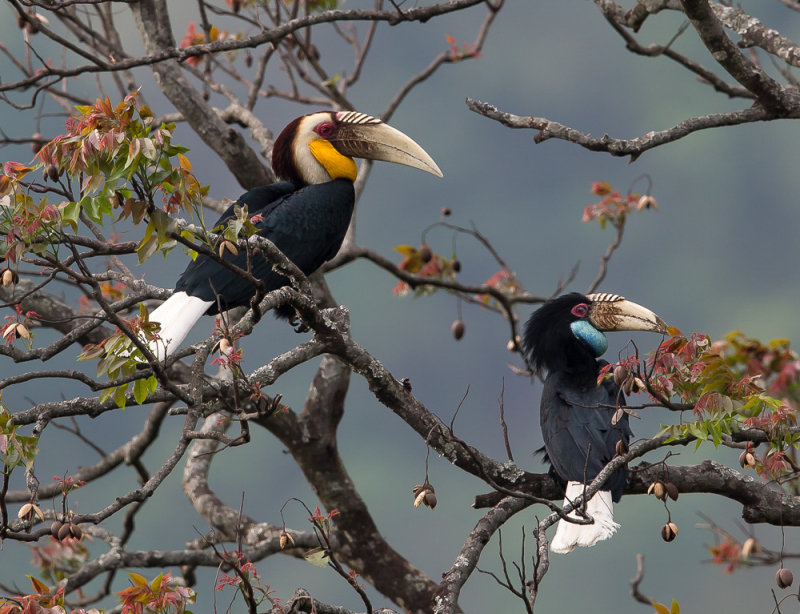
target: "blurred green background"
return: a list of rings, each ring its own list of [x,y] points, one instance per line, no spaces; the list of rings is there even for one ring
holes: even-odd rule
[[[631,55],[591,2],[508,2],[497,18],[480,57],[444,67],[414,90],[390,122],[425,146],[444,172],[443,180],[398,166],[376,164],[357,210],[357,239],[399,262],[392,246],[421,243],[420,231],[438,219],[441,206],[451,207],[453,224],[473,225],[495,245],[529,291],[546,296],[581,263],[571,290],[585,290],[597,274],[600,258],[614,233],[580,221],[584,206],[595,201],[590,184],[603,179],[624,193],[641,174],[648,174],[660,210],[633,215],[600,290],[619,293],[648,307],[685,332],[698,331],[718,337],[734,329],[762,338],[799,338],[797,265],[800,222],[797,122],[786,121],[706,131],[646,153],[634,163],[553,140],[535,146],[531,131],[511,131],[466,109],[465,97],[483,100],[515,114],[543,116],[592,134],[628,138],[669,127],[689,117],[746,107],[747,101],[729,100],[666,59]],[[469,389],[455,424],[455,433],[494,458],[506,457],[497,415],[501,389],[517,465],[539,472],[538,383],[513,374],[508,365],[522,366],[506,349],[508,328],[497,315],[463,304],[466,335],[459,343],[452,339],[449,326],[459,313],[456,298],[443,293],[417,300],[391,294],[396,280],[367,262],[357,262],[328,276],[335,298],[351,310],[353,336],[400,378],[410,378],[415,395],[447,423]],[[669,545],[658,536],[667,513],[653,497],[625,497],[616,509],[622,528],[614,539],[566,556],[553,555],[536,611],[648,612],[628,595],[637,552],[645,554],[647,570],[641,591],[664,604],[676,598],[686,611],[772,612],[773,569],[744,570],[732,575],[708,564],[712,533],[694,527],[705,514],[740,538],[752,531],[768,547],[779,550],[782,536],[776,527],[743,527],[740,506],[716,496],[684,495],[669,508],[681,534]],[[424,479],[425,443],[371,395],[362,380],[355,376],[340,433],[340,453],[381,529],[395,548],[435,579],[448,568],[481,513],[470,508],[473,497],[488,487],[432,455],[429,473],[440,503],[434,511],[412,508],[411,488]],[[358,110],[379,115],[397,89],[447,46],[447,34],[461,43],[471,41],[485,11],[481,7],[423,24],[380,25],[362,80],[347,94]],[[317,502],[289,457],[271,435],[257,430],[250,445],[218,454],[211,483],[233,507],[245,492],[244,512],[279,524],[279,509],[290,496],[300,497],[312,508]],[[128,549],[177,548],[207,530],[184,499],[175,474],[137,516],[138,533]],[[258,563],[260,575],[284,600],[300,585],[323,601],[362,610],[358,597],[333,572],[282,556]],[[50,427],[43,438],[35,472],[43,482],[96,461],[96,456],[76,439]],[[174,139],[188,146],[194,170],[214,198],[236,197],[242,190],[186,126],[179,126]],[[475,573],[459,601],[467,612],[524,612],[520,603],[487,576]],[[246,368],[252,369],[302,340],[283,323],[267,321],[244,343]],[[82,432],[112,449],[140,427],[144,410],[132,408],[79,422]],[[134,472],[130,469],[72,494],[70,505],[79,512],[95,511],[136,485]],[[83,389],[56,383],[4,391],[3,401],[15,411],[49,399],[87,394]],[[464,283],[484,282],[498,269],[478,243],[461,236],[457,243]],[[7,542],[0,552],[0,578],[28,590],[28,547]],[[547,510],[533,506],[503,529],[506,560],[518,560],[522,525],[528,533],[527,552],[534,550],[530,529]],[[309,365],[282,378],[270,391],[299,411],[316,365]],[[155,257],[140,268],[147,281],[170,287],[186,261],[178,250],[163,263]],[[800,24],[797,12],[757,2],[748,7],[767,24],[792,37]],[[255,110],[275,133],[306,108],[267,99]],[[645,43],[667,43],[683,23],[677,14],[649,19],[638,38]],[[314,36],[330,71],[349,66],[350,54],[324,26]],[[9,136],[29,136],[34,130],[31,115],[1,106],[3,131]],[[737,455],[708,447],[682,450],[671,462],[689,464],[710,456],[733,465]],[[713,62],[690,27],[672,46],[709,67]],[[636,436],[647,437],[676,415],[649,409],[633,426]],[[23,44],[8,4],[0,6],[2,39],[13,52]],[[156,91],[149,70],[139,70],[140,86],[157,116],[172,109]],[[202,573],[195,613],[213,612],[212,571]],[[144,458],[151,472],[171,453],[174,437],[165,436]],[[452,234],[437,229],[426,236],[435,251],[450,254]],[[479,567],[499,572],[497,539],[486,548]],[[288,525],[307,529],[305,511],[288,506]],[[48,138],[60,132],[63,119],[44,118],[40,129]],[[608,356],[614,358],[631,337],[612,334]],[[29,160],[29,149],[6,147],[2,159]],[[173,26],[179,39],[190,19],[175,11]],[[634,336],[639,349],[652,350],[659,338]],[[799,550],[796,528],[785,533],[787,550]],[[194,341],[210,334],[210,318],[196,328]],[[40,366],[3,364],[7,374]],[[0,74],[11,80],[10,61],[1,57]],[[184,420],[172,418],[165,429],[176,435]],[[230,592],[217,595],[217,611],[224,611]],[[373,4],[352,1],[343,8],[366,8]],[[391,605],[373,592],[374,606]],[[44,112],[58,110],[47,101]]]

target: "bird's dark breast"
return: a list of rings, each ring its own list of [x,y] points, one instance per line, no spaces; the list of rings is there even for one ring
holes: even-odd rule
[[[550,462],[555,473],[561,480],[589,483],[615,455],[617,442],[621,440],[628,441],[632,435],[626,414],[615,424],[611,424],[617,403],[625,403],[613,381],[600,386],[587,382],[579,386],[565,373],[553,373],[546,379],[541,401],[541,424],[546,453],[546,460]],[[627,471],[618,469],[606,483],[602,490],[611,490],[613,499],[618,501],[627,486]]]
[[[250,215],[259,215],[264,218],[255,222],[260,234],[270,240],[296,265],[308,276],[338,252],[348,228],[354,207],[354,192],[352,182],[341,179],[297,189],[292,183],[284,182],[254,189],[240,197],[236,204],[246,204]],[[207,313],[213,315],[220,311],[248,304],[257,291],[254,285],[209,257],[201,255],[186,268],[175,288],[213,303]],[[272,270],[272,264],[261,255],[251,256],[250,269],[253,276],[261,280],[268,292],[289,284],[288,279]],[[226,252],[224,259],[245,270],[248,266],[246,250],[240,250],[236,256]],[[232,209],[222,216],[216,224],[224,223],[231,215]]]

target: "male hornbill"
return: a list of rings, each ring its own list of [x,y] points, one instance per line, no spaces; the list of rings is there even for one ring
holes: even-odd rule
[[[611,378],[597,384],[599,371],[608,362],[598,359],[607,349],[607,340],[602,331],[642,330],[663,333],[667,330],[664,321],[651,311],[620,296],[606,293],[590,294],[571,293],[548,301],[531,316],[524,329],[523,346],[535,374],[547,373],[540,405],[540,420],[544,444],[545,460],[550,463],[550,474],[561,483],[566,483],[565,504],[574,500],[616,454],[617,443],[621,440],[627,443],[632,435],[626,412],[612,425],[616,408],[625,402],[622,392]],[[619,468],[586,504],[586,513],[594,520],[594,524],[577,524],[561,519],[550,547],[555,552],[568,553],[578,546],[590,546],[611,536],[619,526],[613,519],[612,500],[617,503],[627,486],[628,476],[625,468]]]
[[[272,157],[273,170],[282,181],[248,190],[220,218],[214,226],[222,225],[234,215],[234,205],[247,206],[260,235],[270,240],[307,275],[335,256],[341,246],[353,213],[355,199],[353,183],[358,172],[353,157],[393,162],[417,168],[441,177],[442,173],[428,154],[409,137],[372,116],[356,112],[318,112],[294,119],[275,140]],[[214,315],[231,308],[248,304],[257,292],[254,285],[213,259],[202,254],[189,264],[178,280],[174,294],[150,314],[150,320],[161,324],[159,340],[150,347],[161,361],[176,349],[203,314]],[[272,265],[262,256],[251,258],[250,271],[270,291],[289,284],[289,280],[273,270]],[[237,256],[225,251],[222,258],[243,269],[248,269],[246,250],[239,250]]]

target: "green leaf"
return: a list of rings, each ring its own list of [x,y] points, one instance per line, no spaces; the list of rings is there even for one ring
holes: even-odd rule
[[[78,228],[77,222],[80,211],[80,204],[76,201],[71,201],[61,209],[61,214],[62,220],[70,225],[76,232]]]
[[[315,566],[323,568],[327,567],[329,559],[328,553],[322,548],[314,548],[304,555],[305,560]],[[666,614],[670,614],[667,611]]]
[[[133,390],[134,398],[137,404],[142,405],[146,398],[148,393],[148,389],[146,379],[139,379],[134,381]]]
[[[102,405],[115,391],[116,387],[111,387],[109,388],[103,389],[99,396],[99,401]]]
[[[117,406],[124,410],[127,400],[125,395],[126,395],[128,384],[124,384],[116,387],[112,396]]]

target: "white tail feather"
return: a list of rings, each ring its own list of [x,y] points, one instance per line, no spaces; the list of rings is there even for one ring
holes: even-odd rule
[[[205,313],[212,303],[187,294],[181,291],[174,294],[148,315],[151,322],[160,322],[162,328],[158,334],[161,340],[150,342],[150,348],[159,360],[163,360],[177,349],[194,325]]]
[[[550,544],[551,551],[558,553],[569,553],[578,546],[593,546],[596,542],[611,537],[620,526],[613,518],[613,504],[610,491],[598,491],[588,502],[586,506],[586,513],[595,520],[593,524],[579,524],[571,523],[563,519],[559,521],[556,533]],[[564,502],[565,505],[584,493],[585,484],[570,481],[567,485]],[[574,512],[569,512],[568,517],[580,517]]]

